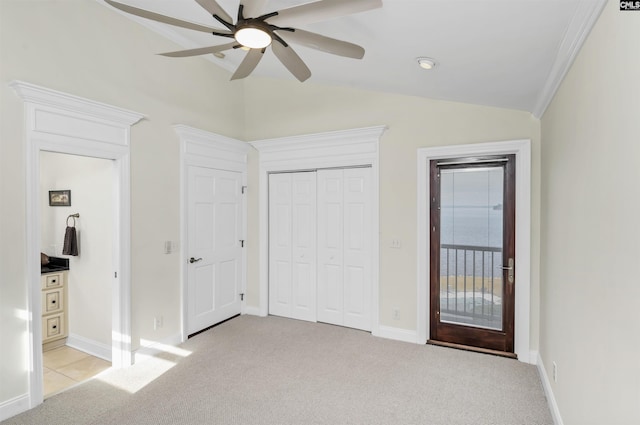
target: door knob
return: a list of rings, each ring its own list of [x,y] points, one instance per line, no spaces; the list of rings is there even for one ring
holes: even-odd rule
[[[192,256],[189,260],[190,263],[194,263],[202,260],[202,258],[197,258],[197,259],[193,257]]]

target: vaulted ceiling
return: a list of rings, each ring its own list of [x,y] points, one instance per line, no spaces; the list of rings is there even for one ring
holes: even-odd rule
[[[362,60],[345,58],[294,45],[297,53],[311,69],[312,75],[308,82],[343,86],[529,111],[537,117],[541,116],[606,2],[602,0],[384,0],[382,8],[304,26],[303,29],[361,45],[367,50]],[[224,28],[193,0],[120,0],[121,3],[205,25]],[[228,39],[172,26],[124,14],[186,48],[201,47],[227,43]],[[296,80],[271,52],[267,52],[251,76]],[[203,56],[233,73],[247,52],[238,49],[225,52],[225,57]],[[308,2],[304,0],[268,0],[265,11],[278,10]],[[437,67],[428,71],[420,69],[415,58],[423,56],[435,59]],[[232,17],[237,13],[239,0],[217,0]],[[167,61],[202,60],[190,58],[166,58]]]

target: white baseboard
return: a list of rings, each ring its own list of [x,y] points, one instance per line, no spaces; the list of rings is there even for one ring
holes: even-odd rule
[[[30,406],[30,397],[28,393],[15,397],[4,402],[0,403],[0,421],[3,421],[18,414],[29,410]]]
[[[400,341],[412,343],[417,343],[417,331],[380,325],[377,332],[374,335],[374,336]]]
[[[563,423],[557,403],[554,396],[552,388],[541,357],[538,356],[537,361],[537,366],[547,400],[550,408],[552,417],[555,425],[563,425]]]
[[[65,345],[84,352],[96,357],[98,357],[110,362],[112,361],[112,346],[105,344],[74,334],[69,334]]]
[[[247,315],[260,316],[264,316],[261,312],[260,308],[259,307],[247,306],[245,307],[244,308],[242,314]]]
[[[173,352],[176,346],[182,342],[182,338],[180,333],[178,333],[159,341],[140,340],[141,347],[132,352],[134,363],[138,363],[138,362],[163,352]]]

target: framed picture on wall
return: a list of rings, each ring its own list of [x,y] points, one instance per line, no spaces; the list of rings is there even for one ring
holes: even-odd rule
[[[53,190],[49,192],[49,206],[71,206],[71,190]]]

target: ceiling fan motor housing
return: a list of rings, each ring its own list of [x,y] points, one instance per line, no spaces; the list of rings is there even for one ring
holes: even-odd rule
[[[273,38],[273,34],[268,24],[258,19],[247,19],[236,24],[234,34],[234,38],[243,46],[250,48],[264,48],[270,45]]]

